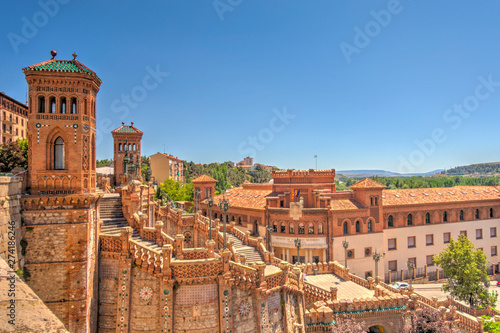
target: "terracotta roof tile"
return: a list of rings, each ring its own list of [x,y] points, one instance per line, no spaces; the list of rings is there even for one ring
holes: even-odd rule
[[[356,189],[375,188],[382,189],[386,188],[386,186],[375,181],[369,178],[366,178],[350,186],[351,189]]]
[[[207,175],[204,174],[200,176],[193,180],[192,181],[193,183],[200,182],[216,182],[218,181],[212,178]]]
[[[383,191],[383,206],[396,205],[428,204],[439,203],[448,203],[474,201],[500,199],[500,190],[494,186],[454,186],[456,187],[436,188],[400,189]]]
[[[112,131],[114,133],[135,133],[142,134],[143,132],[139,130],[132,125],[122,125],[122,126]]]
[[[331,200],[331,204],[330,205],[332,210],[353,210],[365,208],[362,204],[355,200],[351,199],[342,199],[338,200]]]
[[[224,195],[224,196],[228,201],[231,206],[236,207],[247,208],[260,209],[264,209],[266,205],[266,197],[270,195],[273,192],[270,190],[263,190],[245,189],[241,187],[229,189]],[[214,197],[214,203],[218,203],[223,197],[222,193]]]

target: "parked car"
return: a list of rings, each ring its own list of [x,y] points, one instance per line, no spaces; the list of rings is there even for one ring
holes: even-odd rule
[[[499,287],[500,287],[500,281],[497,281],[496,286]]]
[[[407,289],[409,288],[409,284],[404,282],[397,282],[393,284],[393,287],[397,289]]]

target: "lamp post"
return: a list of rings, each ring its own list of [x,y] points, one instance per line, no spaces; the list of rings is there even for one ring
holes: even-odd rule
[[[412,282],[414,274],[414,270],[415,266],[414,262],[412,260],[408,260],[407,265],[408,268],[411,273],[410,278],[410,288],[412,288]]]
[[[300,263],[300,253],[301,241],[297,236],[297,238],[294,242],[297,249],[297,263],[301,264]]]
[[[347,264],[347,249],[349,245],[349,244],[345,239],[342,243],[343,248],[344,246],[345,252],[345,265],[346,269],[348,267]]]
[[[219,206],[220,208],[223,213],[223,249],[226,249],[226,243],[227,245],[226,238],[226,214],[229,207],[229,202],[226,200],[224,195],[223,194],[223,199],[219,202]]]
[[[266,228],[269,234],[269,244],[270,252],[273,253],[272,240],[272,234],[274,231],[273,227],[269,226],[266,226]]]
[[[214,203],[212,197],[209,197],[207,201],[207,205],[209,210],[209,240],[212,240],[212,218],[211,220],[212,213],[211,215],[213,205]]]
[[[385,256],[385,252],[384,252],[381,254],[376,251],[375,252],[372,256],[375,262],[375,274],[376,284],[380,283],[379,282],[378,269],[378,263],[382,257],[383,258]]]

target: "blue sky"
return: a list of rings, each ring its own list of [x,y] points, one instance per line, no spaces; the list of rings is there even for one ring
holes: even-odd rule
[[[10,1],[3,4],[3,17],[0,26],[0,90],[21,101],[25,101],[26,83],[21,68],[50,58],[49,50],[57,50],[59,59],[70,59],[75,51],[79,60],[95,71],[103,81],[98,97],[98,159],[113,157],[111,131],[123,122],[132,122],[143,131],[143,154],[148,155],[164,150],[183,159],[205,163],[230,160],[238,161],[250,153],[257,162],[285,168],[306,169],[315,167],[314,155],[318,155],[318,169],[382,169],[406,172],[417,172],[481,162],[499,161],[500,85],[500,3],[488,1],[341,1],[227,0],[205,1],[139,0],[109,1],[44,0],[39,1]]]

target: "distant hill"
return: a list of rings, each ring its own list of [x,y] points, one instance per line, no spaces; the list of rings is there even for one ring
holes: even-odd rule
[[[461,175],[468,176],[466,175],[475,176],[495,176],[500,175],[500,162],[492,162],[490,163],[482,163],[456,167],[445,171],[439,172],[443,175]]]
[[[440,173],[445,169],[439,169],[423,173],[398,173],[390,171],[382,170],[336,170],[336,173],[343,175],[347,177],[370,177],[374,176],[395,177],[401,177],[424,176],[429,176]]]

